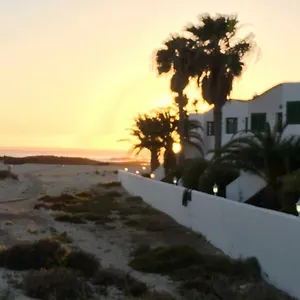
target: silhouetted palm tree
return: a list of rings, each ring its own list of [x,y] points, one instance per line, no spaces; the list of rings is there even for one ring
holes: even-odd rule
[[[195,50],[193,48],[193,42],[189,39],[181,37],[177,37],[171,36],[171,38],[166,41],[161,49],[157,50],[155,58],[156,62],[157,70],[159,75],[168,73],[172,74],[170,85],[170,89],[175,95],[174,99],[176,104],[178,105],[179,115],[178,131],[180,138],[180,143],[183,150],[185,141],[184,132],[184,125],[186,117],[185,108],[188,102],[188,98],[184,94],[184,90],[188,84],[190,76],[194,74],[192,70],[192,66],[193,54]],[[184,159],[184,151],[180,151],[180,162],[182,163]]]
[[[236,137],[231,140],[217,151],[217,154],[215,158],[216,162],[229,164],[235,168],[261,177],[266,183],[270,195],[270,199],[274,199],[273,207],[277,209],[279,205],[276,195],[280,188],[282,175],[283,176],[290,173],[300,168],[300,137],[294,136],[283,137],[283,133],[286,126],[285,124],[282,131],[278,133],[278,126],[276,125],[271,129],[269,124],[266,124],[265,130],[261,132],[257,132],[247,133],[241,132],[240,136]]]
[[[200,23],[186,28],[186,31],[192,35],[191,39],[196,43],[192,45],[197,49],[198,54],[193,56],[193,74],[197,68],[198,85],[201,83],[202,95],[205,101],[214,105],[214,115],[215,149],[221,148],[222,135],[222,108],[230,94],[232,90],[233,82],[235,78],[241,76],[244,69],[244,60],[246,56],[253,48],[253,37],[251,34],[241,39],[238,35],[238,20],[236,16],[219,15],[215,17],[207,15],[202,15],[199,19]]]
[[[134,120],[133,126],[129,129],[130,134],[135,140],[131,140],[133,145],[131,152],[137,155],[144,149],[148,149],[151,153],[151,171],[155,170],[159,165],[159,156],[164,150],[167,161],[167,169],[171,165],[168,163],[174,154],[172,149],[174,143],[178,141],[178,135],[179,121],[177,117],[177,111],[169,107],[168,107],[154,110],[149,114],[139,114]],[[200,154],[204,154],[202,148],[203,144],[201,135],[199,132],[202,128],[201,124],[197,121],[193,120],[188,120],[187,117],[184,121],[184,130],[185,142],[190,144],[198,150]],[[121,141],[131,141],[126,139]]]
[[[140,114],[136,117],[135,117],[133,126],[129,129],[130,133],[130,136],[134,138],[134,140],[124,139],[119,141],[130,141],[133,145],[129,152],[139,155],[142,150],[146,149],[150,151],[151,155],[150,163],[151,171],[154,171],[160,165],[159,160],[160,153],[163,146],[162,141],[160,137],[161,125],[157,119],[157,118],[151,116],[147,114]]]
[[[162,127],[161,133],[162,133],[163,146],[165,151],[164,156],[164,166],[167,172],[175,167],[177,161],[176,156],[173,150],[173,144],[178,142],[178,138],[179,132],[180,121],[177,116],[176,109],[169,108],[161,109],[156,110],[156,117],[159,121]],[[201,124],[196,120],[191,120],[186,117],[183,122],[184,128],[183,134],[184,138],[184,143],[193,146],[203,157],[203,142],[202,137],[200,133],[203,129]]]

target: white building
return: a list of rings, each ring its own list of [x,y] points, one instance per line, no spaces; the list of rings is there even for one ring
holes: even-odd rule
[[[222,110],[222,144],[228,142],[237,131],[252,130],[263,130],[266,122],[268,122],[272,128],[278,122],[287,123],[288,125],[284,132],[284,136],[300,134],[300,83],[282,83],[272,88],[248,101],[234,100],[227,101]],[[240,177],[231,183],[227,188],[227,198],[237,201],[245,201],[255,194],[265,186],[265,183],[258,177],[248,174],[243,173]],[[214,147],[214,132],[213,109],[203,114],[191,114],[189,118],[195,119],[200,121],[204,129],[202,133],[203,140],[206,153]],[[186,146],[185,153],[186,158],[194,158],[200,155],[198,151],[190,146]]]

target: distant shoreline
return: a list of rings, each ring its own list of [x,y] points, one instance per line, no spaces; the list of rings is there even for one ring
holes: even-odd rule
[[[107,162],[109,161],[100,161],[92,159],[79,157],[58,156],[52,155],[37,155],[35,156],[14,157],[12,156],[0,156],[0,161],[5,164],[12,165],[35,164],[49,164],[58,165],[56,164],[65,165],[93,165],[97,166],[114,165],[135,165],[148,164],[148,161],[140,161],[130,160]]]

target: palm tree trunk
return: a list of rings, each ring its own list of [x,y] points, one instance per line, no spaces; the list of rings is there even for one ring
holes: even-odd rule
[[[213,113],[214,117],[214,125],[215,143],[215,150],[219,150],[221,148],[222,144],[222,106],[221,106],[216,103],[214,107]]]
[[[150,164],[151,168],[151,172],[155,171],[159,166],[160,165],[158,157],[158,153],[157,149],[152,149],[151,152],[151,160]]]
[[[178,98],[179,117],[179,119],[178,130],[180,138],[181,150],[178,155],[178,164],[181,165],[183,164],[185,159],[184,152],[185,134],[185,120],[184,101],[184,97],[183,92],[180,92]]]

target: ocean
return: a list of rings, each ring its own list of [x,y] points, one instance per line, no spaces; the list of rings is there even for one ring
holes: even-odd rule
[[[60,156],[75,157],[79,157],[93,159],[98,161],[113,162],[119,162],[131,160],[139,160],[143,161],[149,158],[146,156],[141,156],[137,157],[129,155],[128,151],[124,150],[109,150],[87,149],[46,149],[24,148],[0,148],[0,156],[7,156],[20,157],[42,155],[51,155]]]

